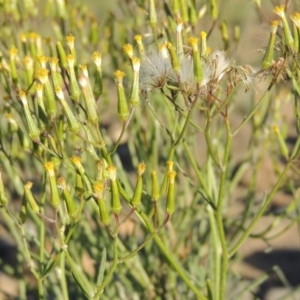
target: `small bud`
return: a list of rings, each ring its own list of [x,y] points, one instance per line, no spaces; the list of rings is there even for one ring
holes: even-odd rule
[[[118,98],[118,114],[122,122],[126,122],[129,116],[129,110],[127,102],[123,85],[123,78],[125,75],[125,73],[119,70],[114,73],[117,86]]]
[[[83,96],[86,108],[87,116],[88,121],[93,124],[96,125],[98,124],[99,120],[98,121],[97,105],[95,100],[94,97],[90,83],[86,66],[81,67],[85,69],[84,70],[83,74],[80,74],[78,80]]]
[[[142,41],[142,37],[141,35],[137,35],[133,38],[136,40],[138,47],[139,54],[142,60],[143,58],[144,60],[145,56],[146,56],[144,47]]]
[[[226,21],[223,21],[220,26],[222,37],[222,39],[224,43],[224,47],[225,51],[229,48],[229,42],[228,29]]]
[[[240,28],[241,27],[237,25],[235,26],[234,27],[234,40],[237,44],[239,42],[241,35]]]
[[[140,100],[139,97],[139,91],[140,93],[139,84],[139,77],[140,63],[140,59],[136,57],[132,57],[132,63],[134,75],[133,73],[133,81],[131,89],[130,102],[131,105],[134,106],[138,105]]]
[[[285,42],[288,47],[292,47],[294,42],[289,26],[289,25],[286,18],[285,13],[285,6],[283,5],[279,5],[281,6],[276,6],[273,11],[274,11],[275,15],[276,14],[281,18],[283,26],[285,41]]]
[[[102,94],[103,89],[102,78],[102,67],[101,69],[102,62],[101,53],[99,52],[94,52],[92,55],[92,57],[96,66],[96,70],[94,86],[93,91],[94,95],[96,99],[100,97]]]
[[[211,17],[213,21],[217,19],[218,17],[218,7],[217,0],[210,0],[211,16]]]
[[[45,109],[43,93],[43,85],[41,83],[37,83],[35,86],[36,92],[36,101],[38,105],[39,117],[42,121],[46,123],[47,118],[47,114]]]
[[[172,215],[174,213],[175,209],[175,182],[176,172],[174,171],[169,171],[168,174],[168,183],[169,181],[167,197],[166,211],[168,215]]]
[[[52,81],[54,87],[58,86],[62,84],[62,80],[60,75],[57,70],[58,62],[59,61],[57,57],[50,57],[49,60],[51,73]]]
[[[70,54],[68,55],[67,56],[68,68],[70,79],[70,81],[71,97],[74,101],[79,102],[79,100],[81,92],[77,81],[74,67],[75,59],[74,55]]]
[[[191,36],[188,40],[188,43],[191,45],[193,53],[194,71],[195,82],[200,83],[202,81],[203,77],[202,65],[201,64],[199,52],[198,47],[198,38],[192,37]]]
[[[57,54],[59,59],[59,64],[62,69],[66,69],[68,68],[68,64],[65,51],[61,43],[59,42],[57,42],[56,45]]]
[[[90,191],[91,193],[92,189],[91,184],[88,178],[85,173],[85,169],[83,167],[81,163],[81,158],[78,156],[74,156],[70,158],[70,160],[75,167],[78,172],[80,175],[83,182],[85,186],[86,191]]]
[[[54,118],[57,112],[57,109],[56,102],[52,86],[49,80],[48,73],[50,72],[46,69],[40,69],[37,74],[37,77],[40,82],[43,86],[44,92],[44,98],[45,110],[50,120]]]
[[[108,225],[110,221],[110,217],[107,211],[107,209],[105,203],[103,194],[104,192],[104,185],[101,183],[97,183],[93,185],[94,194],[97,200],[100,215],[100,219],[101,221],[104,225]]]
[[[133,54],[133,46],[130,44],[125,44],[123,47],[124,52],[130,57],[128,58],[132,58]]]
[[[290,16],[291,19],[298,29],[300,29],[300,13],[298,12],[293,12]]]
[[[55,88],[55,93],[60,102],[61,105],[63,109],[67,119],[68,125],[71,131],[75,133],[78,133],[80,129],[80,124],[74,115],[71,109],[65,99],[64,96],[62,89],[58,86],[56,87]]]
[[[290,17],[293,22],[294,28],[294,50],[299,53],[300,49],[300,13],[298,12],[293,12]]]
[[[207,43],[206,36],[207,38],[207,33],[203,31],[200,32],[201,42],[201,57],[205,57],[203,58],[207,57],[208,52],[207,47]]]
[[[97,177],[96,181],[99,182],[104,182],[104,180],[108,178],[108,175],[106,170],[107,164],[105,160],[103,159],[99,160],[96,161],[97,173]]]
[[[152,187],[152,200],[153,202],[157,202],[159,200],[160,196],[158,180],[156,171],[153,170],[151,173]]]
[[[122,209],[118,187],[117,180],[116,171],[116,167],[111,165],[108,165],[106,169],[111,182],[111,192],[112,198],[111,209],[114,214],[119,215]]]
[[[28,181],[24,186],[24,193],[25,197],[31,208],[34,213],[39,213],[39,207],[31,191],[32,185],[33,185],[32,182]]]
[[[48,175],[50,184],[50,189],[51,193],[50,204],[56,209],[57,209],[60,202],[60,199],[56,182],[54,167],[54,165],[52,161],[51,161],[44,163],[44,168]]]
[[[278,21],[272,21],[271,24],[271,30],[270,34],[269,41],[264,58],[263,59],[262,65],[264,69],[265,69],[269,68],[272,64],[274,54],[275,42],[276,37],[276,33],[279,23]]]
[[[146,169],[146,165],[143,163],[139,163],[138,168],[138,176],[136,185],[134,193],[132,198],[131,203],[134,208],[138,207],[141,201],[142,191],[142,186],[143,182],[142,179],[143,173],[144,173]]]
[[[26,96],[26,94],[24,91],[20,91],[18,95],[23,107],[24,111],[27,128],[30,139],[37,142],[39,139],[40,131],[31,115],[28,104]]]
[[[70,52],[74,57],[75,59],[75,54],[74,45],[75,37],[71,34],[67,36],[66,37],[65,39],[70,51]]]
[[[76,173],[75,176],[75,189],[78,194],[81,195],[85,192],[85,190],[82,178],[80,174]]]
[[[168,48],[171,59],[172,66],[175,72],[178,73],[180,70],[180,66],[179,61],[174,49],[173,45],[169,42],[167,44],[167,48]]]
[[[65,179],[63,177],[59,177],[57,180],[58,187],[59,186],[62,190],[62,195],[67,207],[68,215],[72,218],[70,219],[74,219],[77,217],[78,211],[77,213],[77,208],[75,203],[71,196],[69,191],[67,187]]]
[[[76,169],[80,174],[84,174],[85,172],[85,171],[81,163],[81,158],[78,156],[72,156],[70,159],[71,163],[72,162]]]
[[[47,57],[43,55],[39,55],[38,57],[37,55],[37,60],[40,65],[42,69],[46,69],[48,59]]]

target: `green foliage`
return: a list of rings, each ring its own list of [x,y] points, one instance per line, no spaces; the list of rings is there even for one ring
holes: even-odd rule
[[[300,118],[299,97],[300,14],[292,13],[290,22],[284,5],[273,9],[279,19],[270,23],[270,39],[264,41],[265,51],[258,68],[234,63],[237,46],[243,30],[219,16],[221,3],[210,0],[209,6],[193,1],[117,1],[113,11],[99,18],[79,1],[47,1],[43,4],[32,1],[1,1],[0,56],[0,215],[16,246],[17,254],[12,274],[18,279],[20,300],[30,295],[37,299],[178,299],[178,294],[184,299],[243,299],[244,294],[255,289],[256,282],[250,284],[237,276],[232,267],[240,258],[240,247],[251,237],[267,241],[273,238],[273,230],[288,220],[288,225],[278,232],[278,236],[298,221],[300,200],[299,185]],[[264,194],[258,191],[259,170],[265,157],[269,157],[275,179]],[[280,191],[290,194],[293,201],[278,214],[268,210],[274,198]],[[273,216],[274,222],[259,234],[253,234],[253,229],[267,213]],[[290,101],[292,122],[287,120],[281,112],[284,104],[279,97],[281,92]],[[254,1],[262,23],[266,8]],[[287,141],[291,132],[296,136],[292,146]],[[201,31],[204,22],[211,25],[207,32]],[[1,260],[1,268],[7,270],[9,265]],[[240,213],[232,212],[239,203]],[[236,284],[240,284],[241,289],[231,289]],[[211,43],[218,45],[216,49],[209,48]]]

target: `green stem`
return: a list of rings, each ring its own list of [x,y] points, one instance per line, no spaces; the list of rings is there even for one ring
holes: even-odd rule
[[[123,123],[122,130],[117,141],[113,147],[109,152],[110,155],[114,153],[117,149],[121,142],[124,135],[126,131],[126,129],[127,129],[132,117],[135,110],[135,107],[132,107],[129,118],[128,118],[126,122]]]
[[[122,263],[127,260],[131,258],[136,255],[139,251],[147,245],[149,241],[151,241],[153,237],[156,233],[155,231],[151,233],[139,247],[138,247],[127,255],[119,259],[118,263]]]
[[[184,137],[184,136],[189,124],[193,111],[197,102],[197,99],[195,99],[192,104],[190,108],[187,116],[185,120],[185,122],[177,140],[175,141],[173,146],[175,147],[181,142]]]
[[[222,249],[220,283],[220,300],[225,299],[226,291],[226,279],[227,275],[228,257],[228,252],[225,233],[223,221],[222,214],[224,199],[224,195],[226,179],[227,171],[227,164],[231,148],[232,135],[231,135],[229,122],[228,118],[225,119],[227,134],[227,139],[225,147],[225,152],[223,161],[223,165],[221,169],[221,175],[217,207],[216,216],[217,226],[218,230]]]
[[[166,247],[161,240],[159,236],[156,233],[153,237],[153,239],[161,251],[182,279],[187,285],[195,294],[200,300],[208,300],[203,294],[194,284],[189,278],[183,269]],[[175,153],[175,149],[178,144],[183,138],[185,132],[191,116],[192,111],[195,106],[196,101],[194,102],[190,110],[182,130],[177,140],[172,147],[169,155],[169,159],[172,160]],[[150,233],[154,233],[154,229],[152,223],[145,213],[138,210],[135,212],[145,225],[148,229]],[[93,299],[98,299],[97,296],[101,294],[102,286],[104,287],[108,282],[116,267],[119,262],[114,260],[113,264],[111,267],[110,273],[107,275],[101,286],[97,291]],[[101,154],[109,164],[113,163],[112,162],[111,158],[107,151],[106,147],[101,147]],[[129,203],[131,199],[121,185],[118,185],[119,191],[123,198]],[[166,185],[167,179],[166,175],[162,184],[160,191],[164,191]]]
[[[65,270],[66,266],[65,265],[65,251],[62,251],[60,259],[60,282],[63,298],[63,299],[67,300],[69,299],[67,283],[66,278]]]
[[[40,229],[40,233],[39,235],[40,239],[39,252],[39,258],[40,270],[40,274],[43,274],[45,269],[45,256],[44,258],[45,250],[45,225],[44,220],[40,219],[39,220],[38,225]],[[45,195],[45,176],[43,179],[43,194],[41,198],[40,207],[40,212],[43,216],[44,215],[44,211]]]
[[[153,239],[161,251],[169,262],[189,288],[191,289],[200,300],[207,300],[207,299],[203,294],[194,284],[189,278],[182,267],[163,243],[160,238],[157,234],[154,234]],[[136,214],[140,217],[138,218],[142,219],[145,225],[148,229],[150,233],[154,233],[154,229],[152,223],[145,213],[144,213],[140,211],[136,211]],[[130,198],[124,189],[120,186],[119,185],[119,189],[120,193],[126,202],[130,203]]]
[[[248,237],[256,224],[262,216],[268,207],[281,184],[284,179],[287,172],[291,166],[292,164],[292,160],[290,160],[286,165],[271,192],[264,203],[261,208],[255,216],[254,218],[238,241],[236,243],[229,252],[229,257],[233,256],[238,250],[243,243]]]
[[[43,286],[43,282],[42,278],[38,278],[38,296],[39,300],[41,300],[45,299]]]
[[[209,278],[212,280],[213,293],[214,297],[213,299],[219,299],[219,295],[220,279],[219,275],[220,273],[220,256],[221,250],[218,231],[216,221],[214,216],[214,212],[211,206],[207,204],[207,210],[208,212],[211,229],[212,236],[213,258],[212,256],[214,268],[213,273],[213,278]]]
[[[39,273],[42,274],[44,273],[45,267],[45,256],[44,258],[45,250],[45,227],[44,220],[40,219],[39,222],[40,232],[40,236],[39,255],[39,260],[40,268]],[[38,288],[39,300],[44,299],[44,295],[43,280],[41,276],[39,274],[38,283]],[[45,198],[45,193],[42,197],[41,202],[42,205],[41,206],[40,212],[43,216],[44,212],[43,206]]]
[[[199,182],[205,193],[205,195],[207,198],[209,204],[215,209],[216,207],[212,200],[211,195],[208,189],[207,190],[207,185],[205,184],[204,179],[200,171],[200,168],[198,167],[196,162],[185,140],[183,143],[183,145],[185,150],[188,157],[190,163],[194,171],[195,172]]]
[[[249,115],[245,117],[239,126],[232,132],[232,136],[235,136],[239,131],[252,117],[256,112],[264,100],[269,94],[270,90],[267,90],[255,106],[254,108]]]
[[[100,286],[98,287],[96,292],[92,299],[93,300],[98,300],[105,287],[109,282],[118,264],[118,249],[117,242],[117,238],[116,236],[113,240],[114,258],[114,259],[109,271],[105,277],[105,278]]]
[[[177,139],[172,146],[170,151],[168,159],[169,161],[173,160],[176,148],[183,139],[189,123],[194,109],[197,102],[197,99],[195,99],[190,108],[184,124],[181,130]],[[166,187],[167,181],[167,171],[166,171],[160,190],[160,195],[162,195],[163,194]]]
[[[214,148],[211,142],[210,133],[210,124],[211,122],[210,113],[211,112],[207,111],[206,121],[206,125],[204,133],[206,142],[208,149],[208,151],[213,160],[218,167],[220,167],[220,163],[219,159],[216,154],[214,150]]]

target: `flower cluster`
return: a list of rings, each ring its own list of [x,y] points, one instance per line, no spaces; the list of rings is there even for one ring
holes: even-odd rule
[[[204,95],[209,90],[208,87],[211,83],[218,84],[230,68],[230,62],[227,60],[223,51],[213,51],[204,58],[201,57],[202,77],[201,81],[198,83],[195,77],[194,59],[191,51],[185,53],[178,56],[180,67],[179,72],[176,72],[173,67],[170,55],[165,44],[163,44],[156,50],[148,51],[141,61],[140,74],[140,86],[143,91],[150,91],[162,88],[166,86],[171,89],[177,90],[185,94],[191,101],[196,95]]]

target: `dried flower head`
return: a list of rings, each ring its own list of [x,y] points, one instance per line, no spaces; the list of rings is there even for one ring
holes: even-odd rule
[[[213,51],[209,56],[209,63],[212,69],[212,79],[219,81],[220,81],[225,74],[229,66],[229,62],[228,61],[225,57],[225,53],[222,51]]]

